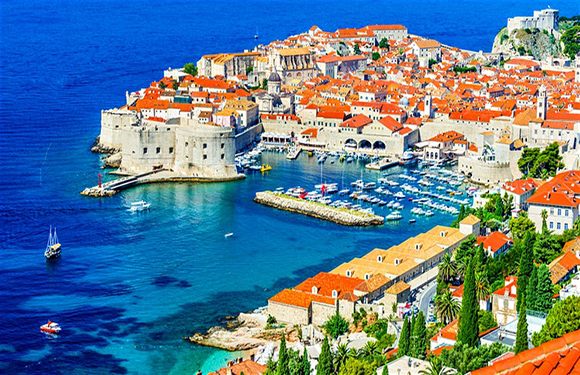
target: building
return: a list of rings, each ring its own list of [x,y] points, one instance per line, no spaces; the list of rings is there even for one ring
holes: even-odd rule
[[[425,61],[434,60],[440,63],[442,54],[441,47],[440,43],[434,40],[415,40],[411,45],[412,50],[415,55],[421,60]]]
[[[239,75],[246,75],[249,68],[254,66],[256,59],[260,56],[260,52],[246,52],[244,53],[226,53],[209,55],[205,55],[197,62],[198,74],[199,76],[212,77],[216,76],[233,77]]]
[[[480,226],[482,221],[474,215],[470,214],[462,220],[459,224],[459,228],[460,232],[468,236],[471,235],[478,236],[481,232]]]
[[[227,367],[219,369],[218,371],[208,373],[208,375],[262,375],[266,370],[268,366],[259,364],[250,359],[240,361],[230,361]]]
[[[580,367],[580,330],[568,333],[561,337],[544,343],[537,347],[526,350],[516,355],[508,352],[501,357],[490,362],[488,366],[468,373],[471,375],[514,375],[518,374],[543,375],[557,375],[577,374]]]
[[[555,9],[545,9],[538,11],[534,11],[534,15],[530,17],[521,16],[512,18],[508,18],[507,25],[508,33],[510,33],[516,29],[532,29],[536,28],[550,32],[559,30],[559,11]]]
[[[405,38],[408,36],[408,32],[407,28],[401,25],[370,25],[365,28],[372,30],[375,36],[377,45],[382,39],[395,40],[400,40]]]
[[[505,279],[504,287],[492,293],[492,312],[498,324],[503,325],[517,318],[517,311],[516,307],[517,299],[517,277],[512,276]]]
[[[489,330],[484,334],[479,336],[481,345],[490,345],[494,343],[499,342],[509,347],[514,348],[517,334],[517,326],[519,315],[516,319],[511,321],[504,325],[499,325],[499,326]],[[526,314],[526,319],[528,327],[528,339],[535,333],[540,331],[545,322],[545,318],[541,316]]]
[[[566,285],[560,290],[559,295],[560,300],[563,300],[571,296],[575,296],[580,297],[580,275],[575,275],[577,276],[573,277],[569,284]]]
[[[306,325],[310,324],[321,325],[331,316],[338,312],[346,319],[350,319],[355,310],[355,303],[358,299],[355,292],[355,288],[362,284],[364,280],[326,273],[320,273],[314,277],[306,280],[292,289],[285,289],[268,300],[268,310],[270,315],[283,322]]]
[[[356,258],[335,268],[331,273],[366,280],[378,274],[386,276],[389,280],[388,287],[400,281],[409,282],[436,266],[446,253],[452,253],[468,236],[462,233],[458,229],[441,226],[436,226],[429,231],[408,239],[399,245],[393,246],[387,250],[375,249],[361,258]]]
[[[546,222],[549,230],[557,234],[562,234],[564,230],[572,228],[574,222],[579,218],[580,194],[580,171],[567,171],[558,174],[553,178],[536,189],[535,193],[525,202],[528,204],[528,218],[534,222],[537,231],[541,231],[543,221],[542,216],[542,212],[546,210],[547,216]]]
[[[271,70],[278,72],[281,76],[283,82],[287,84],[298,83],[308,80],[314,77],[315,67],[312,56],[307,48],[287,48],[283,49],[276,49],[272,50],[269,56],[269,65]]]
[[[367,57],[360,55],[341,56],[335,55],[323,55],[316,62],[316,66],[324,76],[328,76],[332,78],[337,78],[343,74],[365,70],[367,67]]]
[[[517,210],[527,210],[527,205],[526,201],[533,195],[538,185],[534,180],[535,179],[520,179],[512,181],[508,181],[501,184],[501,195],[507,194],[513,197],[514,209]]]
[[[465,139],[464,135],[454,131],[450,131],[436,135],[424,142],[421,142],[415,146],[423,149],[423,158],[426,160],[439,161],[457,158],[461,154],[456,152],[458,147],[458,141],[464,141]]]
[[[477,245],[483,244],[484,248],[489,256],[496,258],[505,253],[506,253],[513,244],[513,241],[502,232],[495,231],[486,236],[481,236],[477,237]]]
[[[567,281],[571,276],[577,273],[580,265],[580,259],[572,252],[566,252],[555,259],[550,263],[548,267],[551,275],[551,280],[553,284],[555,284]]]

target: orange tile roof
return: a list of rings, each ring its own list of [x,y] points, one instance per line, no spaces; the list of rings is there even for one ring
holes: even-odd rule
[[[231,370],[232,375],[241,375],[242,373],[245,375],[259,375],[263,374],[266,370],[267,366],[259,364],[253,361],[248,359],[243,361],[239,363],[234,364],[225,368],[222,368],[216,372],[211,372],[207,375],[227,375],[228,369]]]
[[[399,122],[390,116],[385,116],[385,117],[379,120],[378,122],[389,129],[392,132],[396,132],[402,129],[403,127]]]
[[[574,251],[580,249],[580,237],[577,238],[569,241],[563,246],[563,252],[572,251]]]
[[[580,374],[580,330],[563,335],[563,337],[547,342],[537,347],[527,350],[508,358],[497,361],[491,365],[471,372],[471,375],[490,375],[494,374],[507,375],[543,375],[556,374],[560,375],[573,374]]]
[[[429,141],[440,142],[452,141],[460,139],[464,137],[464,135],[459,133],[455,131],[447,131],[449,132],[442,133],[435,136],[430,139],[429,140]]]
[[[268,300],[268,301],[304,308],[309,308],[312,302],[318,302],[330,305],[335,305],[335,299],[319,295],[316,295],[288,289],[285,289],[280,292]]]
[[[359,114],[340,125],[340,127],[357,128],[363,127],[373,122],[370,118],[362,114]]]
[[[498,231],[494,231],[487,236],[481,236],[477,237],[477,245],[483,242],[484,248],[487,249],[491,248],[491,251],[494,253],[506,244],[511,242],[511,239],[504,234]]]
[[[515,298],[517,297],[517,276],[510,276],[505,279],[505,286],[501,288],[494,292],[493,293],[493,294],[501,296],[505,296],[505,292],[508,291],[508,297]],[[514,287],[516,288],[511,288]]]
[[[313,287],[316,287],[317,291],[316,294],[328,297],[332,297],[332,292],[336,290],[338,299],[343,294],[348,292],[353,293],[354,289],[361,284],[365,280],[329,273],[321,272],[315,276],[306,280],[295,287],[294,290],[306,293],[312,293]]]
[[[558,174],[551,180],[540,186],[536,191],[526,202],[531,203],[571,207],[576,207],[580,204],[580,200],[576,199],[575,195],[580,194],[580,171],[567,171]]]
[[[533,180],[535,179],[520,179],[512,181],[505,182],[503,188],[511,193],[519,195],[523,194],[529,191],[538,187],[538,184]]]

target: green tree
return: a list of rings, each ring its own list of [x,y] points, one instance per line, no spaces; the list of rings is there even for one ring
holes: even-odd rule
[[[375,61],[379,59],[381,57],[379,52],[374,52],[373,51],[372,56],[373,61]]]
[[[458,332],[457,337],[457,342],[463,343],[476,348],[479,344],[478,329],[478,317],[479,305],[476,294],[475,285],[475,260],[471,259],[469,262],[465,277],[463,294],[461,311],[460,311]]]
[[[311,371],[311,365],[309,360],[307,351],[305,346],[300,367],[301,368],[300,373],[300,375],[310,375]]]
[[[580,25],[572,27],[565,32],[560,38],[560,42],[564,44],[564,49],[563,53],[571,59],[574,60],[576,56],[580,51]]]
[[[453,297],[451,291],[448,289],[441,294],[435,297],[435,311],[438,318],[441,321],[445,324],[447,324],[454,320],[458,315],[461,309],[460,303],[455,299]]]
[[[389,375],[388,368],[388,367],[386,363],[383,367],[382,374],[383,375]]]
[[[494,317],[492,312],[491,311],[487,311],[479,310],[478,315],[479,313],[479,320],[478,318],[479,326],[479,333],[481,333],[493,328],[497,327],[497,322]]]
[[[277,362],[274,361],[270,358],[267,363],[267,368],[265,372],[264,371],[264,375],[275,375],[276,373]]]
[[[397,355],[400,357],[410,354],[410,346],[411,328],[410,323],[407,316],[405,317],[399,339]]]
[[[411,344],[411,352],[412,356],[416,358],[422,359],[426,358],[428,341],[427,335],[427,331],[425,318],[422,310],[420,310],[417,316],[415,323],[413,334],[413,340]]]
[[[553,297],[553,285],[551,281],[549,268],[544,263],[537,269],[537,281],[536,298],[534,306],[534,310],[546,313],[548,313],[552,307]]]
[[[486,262],[487,260],[487,253],[484,248],[483,241],[482,241],[478,247],[476,255],[477,259],[477,263],[476,272],[480,272],[484,271]]]
[[[174,81],[172,85],[173,90],[177,91],[179,88],[179,83],[178,81]]]
[[[459,374],[465,374],[480,368],[487,366],[489,361],[508,351],[509,348],[497,342],[491,345],[484,345],[475,348],[464,344],[458,343],[454,345],[453,349],[444,349],[440,357],[445,366],[453,368],[457,370]]]
[[[164,90],[167,86],[163,81],[160,81],[158,87],[159,85],[159,88]]]
[[[559,153],[559,146],[557,142],[554,142],[540,152],[535,160],[530,172],[531,177],[538,178],[552,177],[556,175],[557,171],[564,168],[564,164],[562,162],[562,157]]]
[[[525,294],[526,308],[530,310],[536,310],[537,293],[538,279],[538,267],[534,266],[533,267],[532,273],[528,281]]]
[[[372,365],[372,364],[366,361],[352,358],[349,358],[344,366],[339,373],[339,375],[373,375],[376,373],[376,369]],[[319,373],[316,374],[319,375]]]
[[[362,353],[363,357],[367,358],[371,358],[375,356],[376,355],[380,354],[380,350],[378,349],[378,345],[377,341],[368,341],[362,349]]]
[[[476,252],[475,243],[476,245],[476,238],[471,234],[466,240],[461,243],[455,254],[455,262],[457,263],[456,268],[459,263],[463,263],[467,264],[468,260],[474,256]]]
[[[455,373],[455,372],[448,368],[445,368],[441,359],[436,356],[432,356],[429,360],[429,365],[426,369],[419,372],[420,375],[451,375]]]
[[[441,276],[443,281],[447,283],[455,276],[456,270],[456,263],[452,260],[452,256],[449,252],[443,256],[442,260],[439,264],[439,273]]]
[[[341,372],[340,371],[340,370],[346,363],[346,362],[350,355],[350,350],[345,343],[340,343],[342,344],[339,344],[336,351],[334,355],[334,363],[335,373]]]
[[[321,350],[319,357],[319,361],[316,368],[317,372],[315,373],[318,375],[329,375],[333,374],[333,364],[332,355],[330,351],[330,347],[329,342],[327,337],[325,337],[322,345]]]
[[[514,240],[517,240],[522,238],[526,232],[531,231],[535,231],[535,224],[528,218],[521,215],[516,218],[511,218],[509,224],[509,228],[513,236]]]
[[[183,68],[184,73],[194,76],[194,77],[197,76],[198,72],[198,70],[197,66],[193,63],[186,63]]]
[[[550,234],[550,232],[548,228],[547,221],[548,214],[546,209],[543,209],[541,212],[542,224],[542,234],[546,235]]]
[[[574,296],[570,296],[564,300],[557,302],[549,312],[545,322],[540,331],[533,334],[532,339],[533,346],[538,346],[545,342],[561,337],[567,333],[580,329],[580,297]]]
[[[328,335],[334,339],[338,338],[341,335],[349,331],[349,325],[347,321],[337,312],[322,326]]]
[[[475,273],[475,288],[477,300],[485,300],[490,296],[491,292],[487,278],[484,272],[480,272]]]
[[[444,293],[449,288],[449,284],[446,282],[444,280],[441,274],[441,272],[439,272],[437,276],[437,283],[436,292],[436,296],[438,296]]]
[[[562,244],[558,241],[558,237],[554,235],[546,234],[542,234],[537,236],[537,238],[533,246],[533,255],[534,259],[537,263],[544,264],[548,264],[557,257],[561,254]]]
[[[382,38],[379,43],[379,48],[383,49],[386,48],[388,49],[389,47],[389,43],[387,38]]]
[[[533,167],[538,156],[539,156],[540,150],[539,148],[525,148],[522,153],[521,157],[518,161],[518,167],[524,176],[529,176],[530,171]]]
[[[531,233],[528,232],[524,237],[523,244],[524,248],[523,249],[520,261],[520,267],[518,275],[518,285],[517,306],[517,310],[519,311],[522,300],[527,289],[528,280],[531,276],[534,267],[533,262],[534,257],[533,254],[533,249],[531,245],[532,241]]]
[[[528,349],[529,345],[528,340],[528,328],[526,312],[525,305],[525,296],[524,298],[519,311],[517,328],[515,346],[515,355],[523,351]]]
[[[277,366],[276,375],[290,375],[289,368],[289,355],[286,346],[285,336],[283,333],[281,340],[281,342],[279,350],[279,357]]]
[[[265,90],[268,88],[268,79],[264,78],[262,81],[262,85],[261,88]]]
[[[503,199],[500,197],[499,196],[496,200],[496,204],[495,215],[501,218],[503,218],[505,213],[505,209]]]
[[[246,69],[246,75],[247,75],[253,72],[253,66],[248,66]]]
[[[354,49],[353,50],[355,55],[360,55],[361,53],[361,51],[358,43],[355,43]]]

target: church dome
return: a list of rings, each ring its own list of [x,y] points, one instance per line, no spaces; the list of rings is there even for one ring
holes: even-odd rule
[[[269,82],[281,82],[281,79],[277,72],[273,71],[275,72],[272,72],[268,79]]]
[[[409,102],[408,98],[404,97],[399,101],[399,105],[406,106],[410,105],[409,104]]]

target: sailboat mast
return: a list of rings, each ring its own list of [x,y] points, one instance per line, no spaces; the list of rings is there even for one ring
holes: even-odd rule
[[[50,225],[49,232],[49,236],[47,244],[47,248],[51,246],[52,245],[51,241],[52,243],[52,228]]]
[[[52,244],[56,244],[58,243],[58,239],[56,231],[56,229],[55,227],[53,238],[54,243]]]

